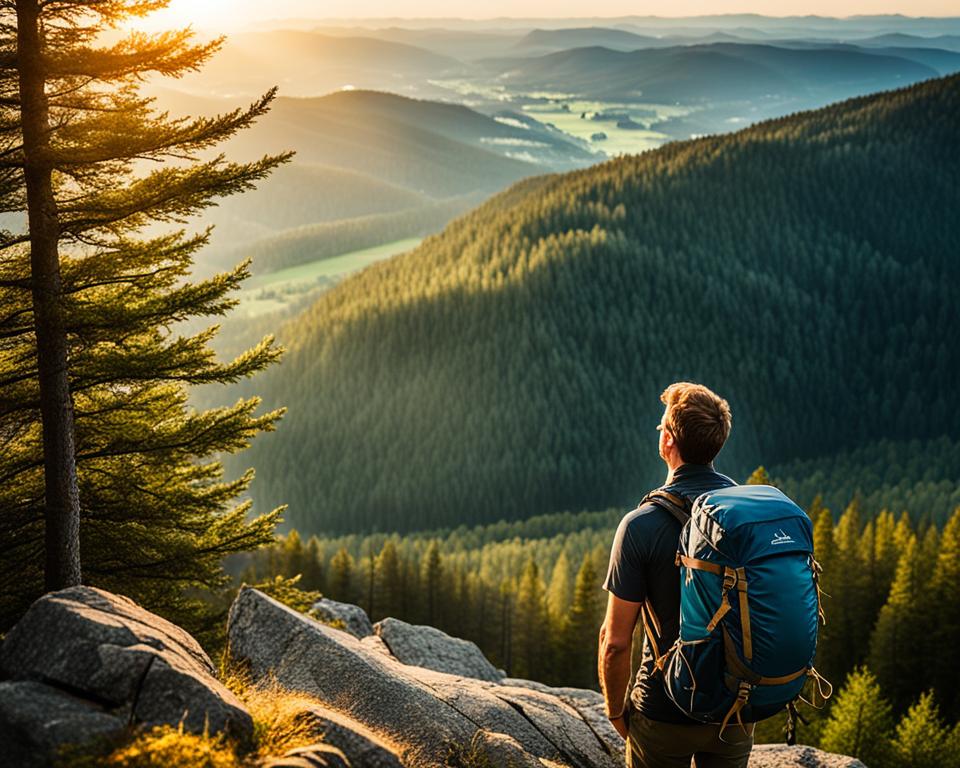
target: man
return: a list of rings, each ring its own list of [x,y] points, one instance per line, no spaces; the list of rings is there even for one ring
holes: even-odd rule
[[[689,768],[692,758],[698,768],[742,768],[746,766],[753,743],[753,725],[721,741],[719,725],[701,724],[687,717],[667,696],[660,671],[656,667],[657,657],[668,651],[679,635],[680,601],[679,568],[674,564],[682,524],[667,510],[648,500],[623,518],[616,532],[604,587],[609,592],[606,616],[599,636],[599,675],[609,719],[626,741],[626,763],[631,768]],[[735,485],[732,479],[715,471],[712,463],[730,434],[731,415],[728,403],[703,385],[681,382],[670,385],[660,397],[665,406],[659,429],[659,454],[669,469],[664,489],[692,500],[702,493]],[[641,665],[629,696],[633,632],[639,618],[645,626]]]

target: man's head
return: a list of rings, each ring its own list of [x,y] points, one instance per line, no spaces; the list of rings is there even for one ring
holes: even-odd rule
[[[669,386],[660,397],[665,406],[664,413],[658,428],[660,432],[659,449],[660,455],[672,470],[684,463],[710,464],[719,452],[729,435],[731,428],[731,413],[728,402],[703,385],[686,382],[677,382]]]

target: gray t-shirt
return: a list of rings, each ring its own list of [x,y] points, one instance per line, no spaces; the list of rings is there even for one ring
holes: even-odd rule
[[[640,603],[648,601],[661,628],[656,639],[658,649],[662,654],[675,642],[679,634],[680,593],[679,570],[675,563],[681,524],[671,513],[648,501],[627,514],[620,522],[613,543],[608,571],[603,587],[622,600]],[[660,674],[654,671],[655,660],[651,643],[645,638],[641,663],[631,695],[631,702],[635,709],[651,720],[674,723],[694,723],[667,697]],[[684,464],[670,474],[663,488],[692,500],[702,493],[737,484],[730,478],[717,472],[709,465]]]

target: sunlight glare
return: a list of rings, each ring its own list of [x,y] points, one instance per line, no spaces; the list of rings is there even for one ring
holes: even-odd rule
[[[197,30],[228,31],[241,25],[247,21],[246,13],[237,13],[237,3],[232,0],[172,0],[167,8],[142,19],[136,19],[129,24],[129,28],[146,31],[154,31],[191,26]]]

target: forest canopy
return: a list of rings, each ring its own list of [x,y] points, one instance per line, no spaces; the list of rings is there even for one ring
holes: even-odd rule
[[[583,171],[522,181],[407,254],[344,281],[278,334],[292,349],[281,370],[267,373],[257,386],[268,404],[284,403],[291,415],[275,433],[256,440],[250,456],[265,478],[252,492],[256,505],[290,504],[286,522],[302,532],[404,531],[630,504],[661,479],[654,446],[660,391],[673,380],[701,380],[731,401],[734,428],[716,466],[739,479],[760,463],[775,467],[802,461],[822,462],[883,441],[902,444],[960,437],[960,414],[948,390],[960,367],[960,348],[945,341],[944,330],[958,326],[956,241],[958,237],[960,77],[949,77],[756,125],[741,132],[671,144],[643,155],[622,157]],[[936,456],[933,482],[957,480],[956,449]],[[901,480],[888,471],[862,492]],[[928,482],[925,468],[906,482]],[[952,508],[935,510],[942,523]]]

